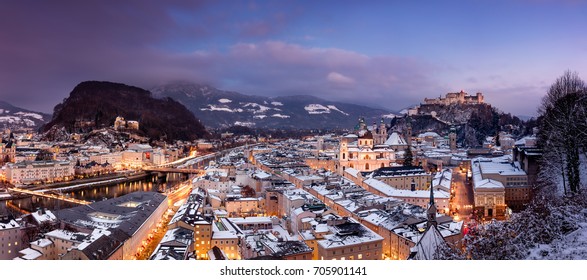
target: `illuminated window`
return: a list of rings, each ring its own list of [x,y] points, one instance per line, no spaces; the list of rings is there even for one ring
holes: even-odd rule
[[[362,254],[358,254],[358,259],[362,259]]]

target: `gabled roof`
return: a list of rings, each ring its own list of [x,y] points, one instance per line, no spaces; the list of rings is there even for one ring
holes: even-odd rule
[[[403,137],[398,133],[397,132],[393,132],[388,138],[385,142],[386,145],[407,145],[407,143]]]
[[[430,226],[422,236],[416,245],[413,249],[412,253],[409,258],[415,260],[434,260],[436,252],[440,246],[445,246],[446,242],[436,227],[437,226]]]

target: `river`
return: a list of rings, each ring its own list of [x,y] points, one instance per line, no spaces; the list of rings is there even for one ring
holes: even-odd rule
[[[89,201],[96,201],[118,197],[130,193],[138,191],[163,191],[186,179],[183,175],[175,173],[170,173],[163,177],[150,176],[139,180],[119,183],[115,183],[110,185],[95,187],[90,187],[75,191],[65,192],[62,194],[78,199]],[[79,205],[54,199],[33,196],[28,198],[0,201],[0,215],[7,215],[17,217],[24,213],[34,211],[39,208],[43,208],[51,210],[59,210],[74,207]]]

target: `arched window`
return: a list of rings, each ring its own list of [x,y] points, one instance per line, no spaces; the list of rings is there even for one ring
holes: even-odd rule
[[[370,156],[369,155],[365,155],[364,159],[369,160],[370,158]]]
[[[343,153],[342,155],[342,159],[346,159],[346,153]]]
[[[381,163],[381,168],[384,168],[385,167],[384,163]]]
[[[370,167],[368,162],[367,164],[366,162],[365,166],[365,170],[369,170],[369,166]]]

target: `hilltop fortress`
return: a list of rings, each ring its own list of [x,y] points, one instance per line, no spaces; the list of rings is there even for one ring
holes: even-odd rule
[[[424,99],[424,105],[440,105],[463,104],[484,104],[484,98],[481,92],[476,93],[476,95],[469,95],[463,91],[456,93],[447,93],[445,98],[441,97],[431,99],[427,98]]]

